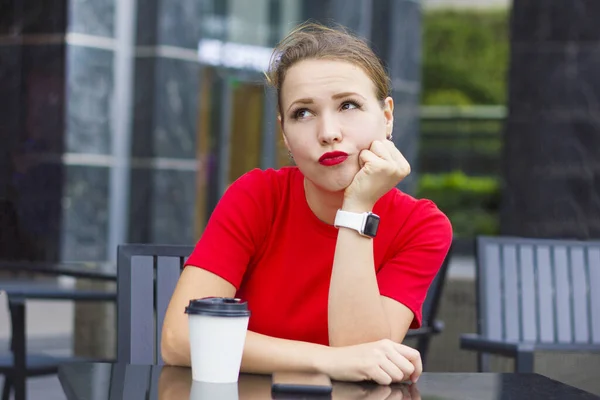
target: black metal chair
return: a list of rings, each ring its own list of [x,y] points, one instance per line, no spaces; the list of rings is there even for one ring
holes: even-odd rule
[[[422,307],[422,326],[417,329],[409,330],[405,338],[417,338],[417,342],[416,349],[420,352],[424,369],[426,366],[427,356],[431,340],[434,336],[441,333],[444,329],[444,325],[443,321],[437,319],[439,306],[446,280],[447,273],[452,253],[452,247],[451,247],[439,270],[431,284]]]
[[[477,237],[477,296],[478,334],[461,335],[460,348],[478,352],[478,370],[483,373],[490,370],[490,353],[514,358],[516,372],[534,372],[534,352],[538,350],[551,351],[600,352],[600,293],[597,289],[600,285],[600,242],[589,242],[569,240],[531,239],[511,237]]]
[[[12,326],[11,331],[11,346],[9,354],[0,354],[0,375],[4,375],[5,379],[2,392],[2,400],[9,400],[10,392],[14,390],[16,400],[24,400],[26,396],[26,378],[57,373],[59,365],[68,362],[91,361],[107,361],[76,357],[62,357],[39,354],[32,354],[26,350],[26,330],[25,321],[26,312],[25,303],[27,299],[50,300],[97,301],[115,301],[115,292],[106,291],[84,290],[61,288],[53,284],[46,284],[33,281],[12,281],[0,283],[0,290],[7,295]],[[110,280],[109,275],[101,279]]]
[[[136,364],[163,364],[161,353],[161,331],[167,307],[186,259],[193,250],[193,246],[137,244],[126,244],[118,247],[117,266],[117,362]],[[443,323],[435,319],[449,263],[450,253],[449,253],[430,287],[427,298],[423,306],[423,323],[421,328],[408,331],[407,338],[418,338],[418,349],[425,361],[431,337],[443,330]]]

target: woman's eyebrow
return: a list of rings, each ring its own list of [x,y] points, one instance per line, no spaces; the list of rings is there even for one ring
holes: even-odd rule
[[[353,92],[341,92],[343,93],[339,93],[332,96],[332,99],[338,99],[355,95],[356,96],[358,96],[365,100],[364,96],[360,95],[359,93]]]
[[[335,100],[351,96],[357,96],[365,100],[366,100],[366,98],[358,93],[354,92],[343,92],[341,93],[333,94],[331,98]],[[288,111],[296,104],[312,104],[314,103],[313,99],[309,98],[304,98],[296,100],[289,106]]]
[[[303,98],[295,101],[289,106],[288,111],[296,104],[312,104],[315,102],[310,98]]]

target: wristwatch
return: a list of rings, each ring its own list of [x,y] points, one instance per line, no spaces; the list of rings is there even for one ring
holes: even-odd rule
[[[356,230],[361,235],[372,238],[376,236],[380,220],[379,216],[371,212],[358,213],[340,210],[338,210],[334,221],[334,225],[336,228],[343,227]]]

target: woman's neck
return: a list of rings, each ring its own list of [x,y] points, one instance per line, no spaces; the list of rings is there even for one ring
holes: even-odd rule
[[[319,188],[304,177],[304,190],[306,199],[309,207],[318,219],[328,224],[333,225],[337,210],[341,208],[343,203],[344,193],[343,191],[337,192],[329,192]]]

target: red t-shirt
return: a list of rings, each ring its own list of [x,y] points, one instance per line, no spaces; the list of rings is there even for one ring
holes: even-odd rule
[[[328,294],[338,229],[318,219],[309,208],[305,197],[302,173],[295,167],[286,167],[278,170],[254,170],[242,176],[229,187],[214,210],[203,234],[186,264],[203,268],[225,279],[237,288],[237,297],[246,300],[251,311],[249,330],[270,336],[328,345]],[[408,307],[415,315],[410,328],[418,328],[421,323],[421,308],[429,286],[447,254],[452,238],[452,228],[447,218],[430,200],[418,200],[393,188],[375,204],[373,212],[381,217],[377,235],[373,240],[375,266],[380,294],[392,298]]]

